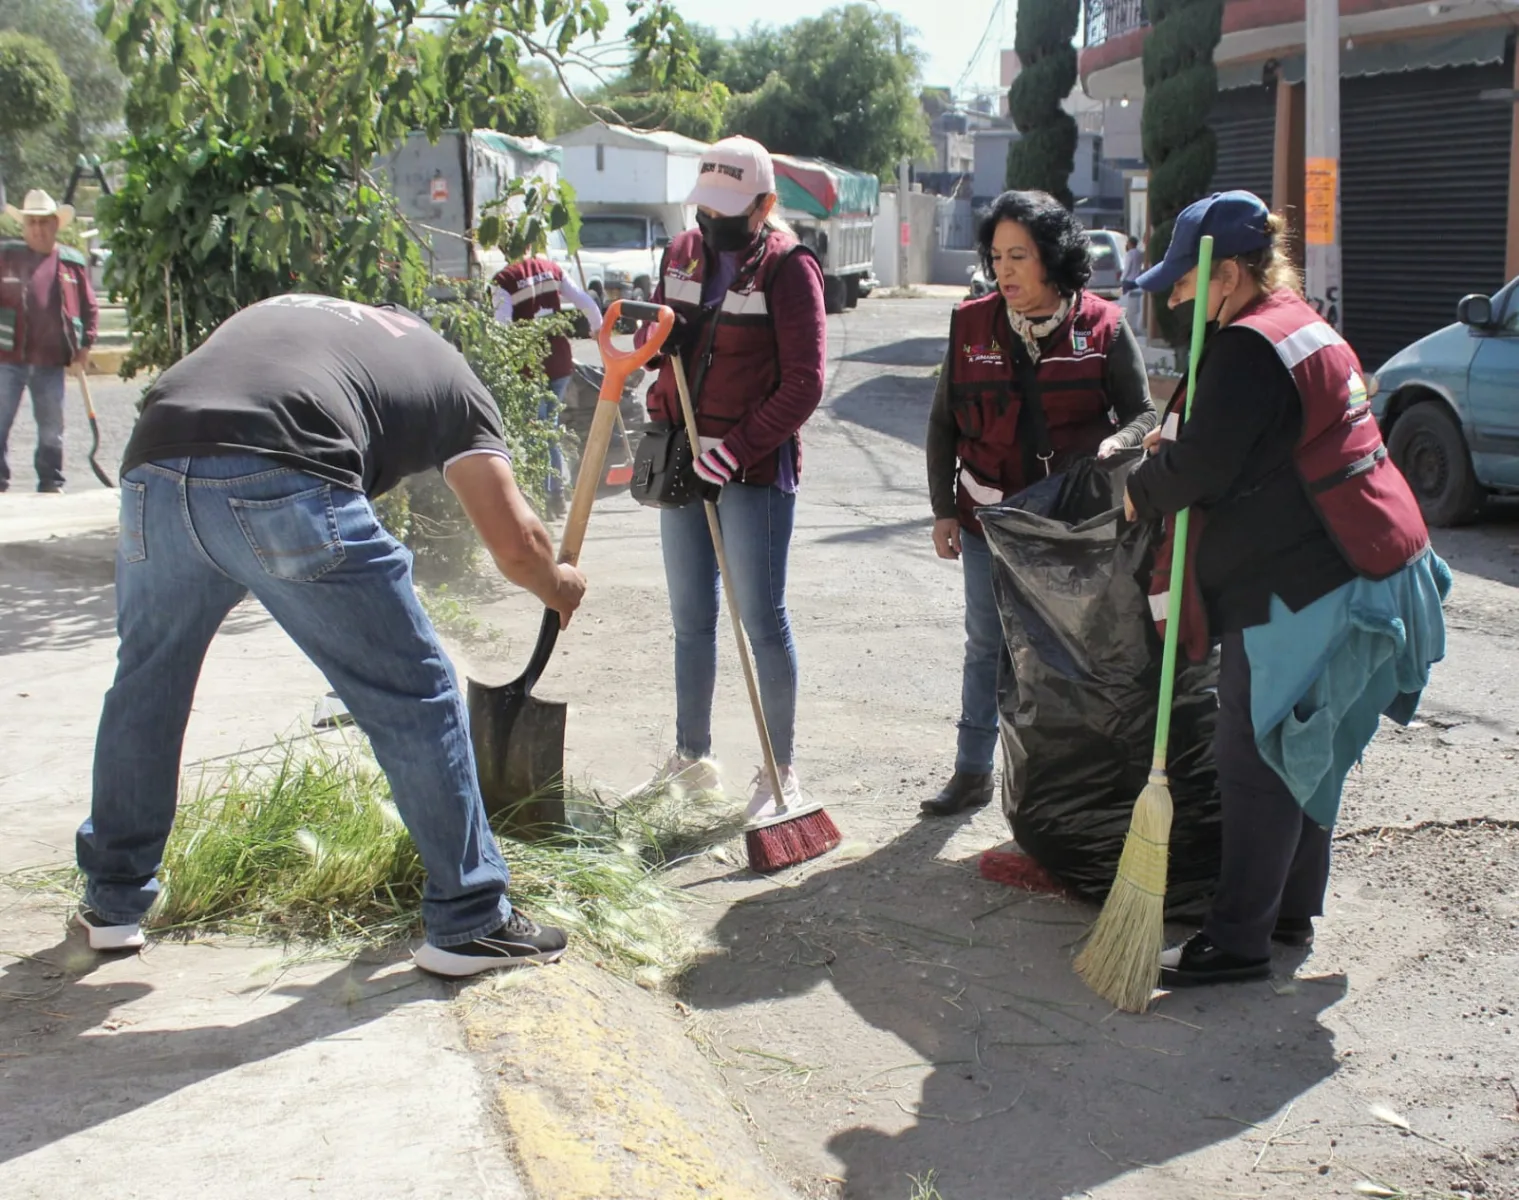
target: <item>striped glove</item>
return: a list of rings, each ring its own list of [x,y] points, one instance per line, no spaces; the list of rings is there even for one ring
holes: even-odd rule
[[[739,470],[739,462],[725,444],[720,443],[715,447],[704,452],[694,463],[694,471],[704,482],[720,487],[732,481],[734,474]]]

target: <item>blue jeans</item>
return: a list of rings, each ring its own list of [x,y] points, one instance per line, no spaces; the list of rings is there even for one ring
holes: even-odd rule
[[[250,592],[322,671],[369,740],[427,872],[422,909],[429,941],[446,948],[495,930],[509,915],[507,868],[489,828],[479,790],[464,701],[451,667],[413,588],[410,553],[380,526],[366,497],[257,455],[167,460],[137,467],[123,475],[116,580],[120,644],[115,682],[106,695],[96,744],[92,810],[76,839],[77,861],[87,880],[85,903],[112,923],[133,924],[149,910],[160,888],[156,880],[175,814],[184,734],[205,652],[227,613]]]
[[[984,538],[961,528],[961,539],[965,594],[965,651],[962,681],[962,709],[959,721],[956,771],[971,773],[990,773],[993,768],[998,732],[998,669],[1007,649],[993,589],[991,553]]]
[[[560,411],[570,379],[569,375],[549,380],[549,386],[558,402],[553,404],[547,397],[540,401],[539,419],[546,421],[551,420],[557,429]],[[561,447],[557,441],[550,448],[550,471],[547,481],[547,491],[549,495],[558,495],[564,490],[565,461]]]
[[[724,547],[745,630],[749,636],[764,713],[777,763],[792,764],[798,679],[797,658],[785,598],[789,546],[793,529],[796,495],[773,487],[734,483],[723,487],[718,507]],[[662,546],[675,635],[675,669],[678,753],[691,759],[711,754],[711,718],[716,676],[720,579],[702,502],[660,511]]]
[[[39,490],[56,490],[64,485],[63,462],[65,371],[64,367],[44,367],[0,362],[0,487],[9,487],[10,471],[6,461],[9,436],[20,405],[23,391],[29,389],[38,436],[34,460]]]

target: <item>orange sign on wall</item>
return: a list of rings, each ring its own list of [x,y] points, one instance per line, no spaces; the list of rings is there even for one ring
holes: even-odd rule
[[[1338,181],[1338,160],[1333,158],[1310,158],[1306,160],[1305,179],[1305,206],[1306,210],[1305,239],[1308,245],[1333,245],[1336,240]]]

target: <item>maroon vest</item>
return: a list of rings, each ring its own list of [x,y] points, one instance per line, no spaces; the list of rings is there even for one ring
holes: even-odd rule
[[[533,256],[508,265],[494,277],[493,283],[507,293],[511,301],[513,321],[534,319],[540,312],[558,313],[561,309],[559,282],[563,277],[561,269],[547,257]],[[571,344],[567,337],[555,336],[550,339],[550,353],[545,364],[545,372],[551,380],[569,376],[574,370]]]
[[[1303,409],[1303,427],[1294,451],[1294,463],[1308,495],[1332,540],[1357,574],[1372,581],[1387,578],[1419,558],[1429,547],[1429,533],[1410,487],[1388,455],[1372,412],[1359,360],[1347,342],[1296,293],[1281,288],[1253,304],[1230,324],[1252,329],[1267,339],[1293,377]],[[1187,584],[1180,636],[1194,658],[1206,650],[1207,636],[1194,560],[1202,522],[1194,511],[1189,534]],[[1168,520],[1166,537],[1158,553],[1151,588],[1151,610],[1163,634],[1174,528]],[[1180,396],[1172,402],[1173,411],[1180,412]]]
[[[959,305],[951,320],[950,406],[958,429],[957,455],[960,469],[956,492],[961,526],[979,534],[974,508],[994,504],[1034,482],[1028,471],[1019,425],[1024,398],[1011,353],[1012,333],[1004,297],[996,293]],[[1080,456],[1094,453],[1101,441],[1115,431],[1104,383],[1107,356],[1119,330],[1122,316],[1116,305],[1087,293],[1078,293],[1070,314],[1045,345],[1036,369],[1052,458],[1036,471],[1056,472]]]
[[[715,315],[715,329],[703,325],[683,362],[690,376],[701,373],[701,382],[692,399],[697,409],[697,427],[701,437],[722,439],[753,409],[772,396],[781,384],[777,341],[769,303],[769,287],[783,263],[794,253],[812,253],[788,234],[772,229],[740,268]],[[663,301],[693,325],[701,322],[703,281],[709,264],[699,229],[678,234],[666,251],[659,288]],[[672,367],[666,364],[647,393],[647,405],[651,419],[678,424],[683,423]],[[779,470],[779,450],[739,473],[739,482],[766,486],[776,481]],[[799,432],[792,437],[797,478],[801,472],[801,444]],[[711,347],[703,365],[698,356],[710,338]]]

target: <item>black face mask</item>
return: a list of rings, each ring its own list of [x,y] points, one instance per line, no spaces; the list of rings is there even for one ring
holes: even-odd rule
[[[706,246],[718,253],[743,251],[756,241],[757,233],[749,229],[750,211],[735,216],[727,217],[711,217],[699,211],[695,217]]]

